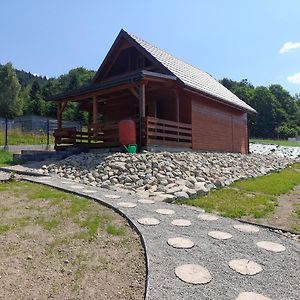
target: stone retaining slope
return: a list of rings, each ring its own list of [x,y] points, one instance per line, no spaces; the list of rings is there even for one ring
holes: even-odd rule
[[[108,154],[104,154],[82,153],[78,155],[71,156],[61,161],[48,165],[43,166],[41,171],[46,175],[50,174],[58,176],[91,186],[124,191],[143,197],[149,197],[155,200],[171,202],[177,198],[189,198],[208,191],[217,187],[230,185],[234,181],[262,175],[284,168],[296,160],[294,158],[284,157],[279,157],[272,155],[256,155],[258,154],[245,155],[233,153],[208,153],[186,152],[173,153],[167,152],[154,153],[152,152],[144,152],[135,155],[122,153]]]

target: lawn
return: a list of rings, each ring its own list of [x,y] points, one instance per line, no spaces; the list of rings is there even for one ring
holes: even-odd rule
[[[278,195],[286,193],[293,189],[296,185],[300,184],[300,164],[295,164],[291,167],[268,175],[236,182],[229,187],[219,189],[211,191],[206,195],[189,200],[178,200],[177,204],[186,204],[203,208],[204,209],[209,212],[214,212],[226,217],[239,218],[247,216],[258,218],[264,217],[274,211],[277,204],[276,199]],[[296,214],[300,213],[298,210]]]
[[[43,133],[38,134],[36,133],[27,133],[20,131],[22,130],[11,129],[13,130],[8,130],[8,145],[30,145],[43,144],[47,144],[47,135]],[[2,130],[0,130],[0,146],[3,145],[4,147],[5,139],[5,132]],[[50,134],[50,144],[54,144],[54,138]]]
[[[263,144],[269,144],[285,146],[300,147],[300,142],[295,141],[281,140],[263,139],[250,139],[250,143]]]
[[[12,153],[9,152],[5,150],[0,150],[0,166],[3,166],[8,165],[13,163],[13,157]]]
[[[108,295],[112,299],[142,299],[144,295],[146,273],[145,268],[145,260],[142,246],[138,237],[125,220],[111,210],[85,198],[33,183],[14,180],[0,184],[0,252],[1,296],[5,299],[78,299],[102,299],[103,294]]]

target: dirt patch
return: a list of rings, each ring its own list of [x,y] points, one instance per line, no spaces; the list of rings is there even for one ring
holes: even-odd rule
[[[145,260],[142,246],[137,235],[130,227],[126,221],[117,214],[102,206],[89,200],[35,184],[18,182],[14,183],[1,183],[0,189],[0,299],[92,299],[143,299],[145,291]],[[33,196],[40,192],[41,197]],[[42,195],[50,195],[49,199]]]
[[[244,217],[241,219],[248,221],[256,223],[274,227],[298,233],[300,233],[300,218],[297,216],[296,211],[297,208],[300,204],[300,185],[298,185],[291,192],[282,195],[277,198],[277,205],[273,213],[269,214],[265,217],[261,218]]]

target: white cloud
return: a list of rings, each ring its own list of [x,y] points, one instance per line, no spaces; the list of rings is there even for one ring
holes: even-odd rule
[[[296,84],[300,85],[300,72],[296,73],[294,75],[290,76],[287,77],[288,81],[294,84]]]
[[[291,49],[295,49],[300,48],[300,42],[286,42],[279,51],[280,54],[285,53],[291,50]]]

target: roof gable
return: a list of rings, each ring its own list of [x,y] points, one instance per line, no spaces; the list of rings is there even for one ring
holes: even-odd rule
[[[128,50],[132,49],[132,48],[136,49],[136,52],[141,54],[147,61],[152,63],[154,67],[156,67],[162,73],[168,75],[174,75],[145,49],[138,43],[127,33],[122,29],[117,37],[114,42],[102,63],[95,75],[92,81],[94,83],[99,83],[104,80],[108,78],[109,73],[114,66],[118,61],[119,58]],[[133,71],[135,70],[130,70]]]
[[[217,80],[207,73],[193,66],[178,59],[172,55],[166,52],[138,37],[132,34],[128,33],[122,29],[116,39],[100,67],[95,76],[93,82],[99,82],[107,66],[112,59],[114,54],[117,50],[117,48],[121,41],[124,40],[130,45],[135,47],[139,51],[150,61],[159,68],[164,74],[176,76],[177,80],[189,88],[221,100],[223,102],[253,113],[257,112],[253,108],[240,99],[225,87]]]

